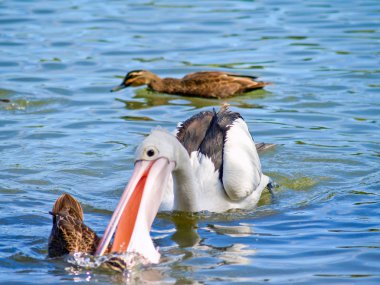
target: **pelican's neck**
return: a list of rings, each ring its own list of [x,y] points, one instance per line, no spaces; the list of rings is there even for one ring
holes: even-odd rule
[[[174,188],[174,210],[192,212],[198,211],[197,194],[197,190],[200,188],[197,178],[194,173],[191,163],[190,158],[188,153],[179,141],[177,140],[178,144],[177,161],[176,159],[177,167],[173,172]]]

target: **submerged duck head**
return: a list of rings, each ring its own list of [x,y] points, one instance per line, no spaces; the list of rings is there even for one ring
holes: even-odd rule
[[[151,72],[150,72],[146,70],[135,70],[128,72],[124,78],[121,84],[112,89],[111,88],[111,92],[115,92],[128,87],[130,86],[135,87],[150,84],[153,80],[157,79],[157,76]]]

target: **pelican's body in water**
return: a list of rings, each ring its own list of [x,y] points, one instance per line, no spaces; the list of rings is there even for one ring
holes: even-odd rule
[[[150,229],[156,215],[159,210],[169,211],[173,210],[191,212],[206,211],[221,212],[236,208],[251,209],[256,206],[263,190],[269,184],[269,178],[262,173],[258,152],[274,145],[270,144],[255,144],[243,119],[238,113],[229,111],[224,105],[218,113],[209,111],[199,113],[179,125],[175,135],[161,128],[154,129],[149,136],[144,139],[137,149],[135,156],[135,167],[131,178],[123,193],[119,203],[103,236],[97,247],[95,255],[102,255],[107,252],[123,253],[128,252],[137,252],[153,263],[159,263],[160,255],[156,249],[150,236]],[[114,236],[112,246],[109,244]]]
[[[256,148],[263,149],[274,145],[260,144],[256,146],[243,119],[238,113],[229,111],[227,107],[223,106],[218,113],[214,112],[202,112],[192,117],[179,125],[175,135],[159,128],[154,130],[138,147],[135,156],[135,169],[97,249],[96,254],[103,255],[115,233],[114,241],[110,251],[115,252],[137,251],[152,262],[158,262],[160,257],[159,253],[155,248],[149,232],[154,219],[159,209],[192,212],[204,211],[221,212],[236,208],[251,209],[256,206],[263,190],[269,184],[269,177],[262,173],[260,160]]]
[[[139,148],[140,154],[142,156],[145,148],[151,146],[157,157],[161,157],[163,149],[170,150],[175,156],[176,169],[172,172],[173,186],[169,183],[159,210],[167,211],[174,210],[180,211],[195,212],[203,211],[220,212],[235,208],[247,209],[255,207],[263,190],[269,184],[269,178],[262,173],[260,161],[257,150],[262,150],[274,145],[271,144],[255,144],[243,119],[238,113],[229,111],[225,106],[217,113],[209,111],[199,113],[182,123],[178,125],[175,137],[163,129],[155,129]],[[154,147],[160,140],[159,146]]]

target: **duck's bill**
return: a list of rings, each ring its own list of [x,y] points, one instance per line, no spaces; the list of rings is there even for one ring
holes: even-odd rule
[[[104,234],[95,254],[98,255],[103,255],[106,251],[114,233],[115,235],[112,247],[111,252],[117,253],[134,252],[140,254],[151,263],[158,263],[160,258],[160,254],[155,248],[149,232],[154,219],[158,211],[170,174],[174,167],[174,163],[164,158],[160,158],[154,161],[137,161],[131,178],[123,193],[119,203]]]
[[[123,83],[111,89],[110,92],[116,92],[125,88],[128,87],[126,84]]]

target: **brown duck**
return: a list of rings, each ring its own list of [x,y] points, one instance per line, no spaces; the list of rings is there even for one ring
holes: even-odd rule
[[[62,194],[56,201],[50,214],[53,216],[53,224],[48,243],[48,256],[52,258],[74,253],[79,252],[86,253],[94,255],[100,241],[100,239],[94,231],[83,223],[83,211],[80,203],[75,198],[68,194]],[[112,269],[118,271],[123,271],[127,265],[121,258],[113,257],[103,264],[103,267]]]
[[[94,231],[83,223],[83,211],[81,206],[75,198],[68,194],[62,194],[56,201],[50,214],[53,216],[53,225],[49,239],[48,248],[48,253],[49,257],[56,257],[71,253],[82,252],[92,254],[94,253],[100,241],[100,239]]]
[[[135,70],[128,73],[121,84],[110,91],[112,92],[117,91],[125,88],[131,86],[135,87],[139,86],[146,85],[151,89],[158,92],[164,93],[198,97],[215,98],[225,98],[237,95],[257,89],[261,89],[265,86],[271,84],[266,82],[255,81],[256,77],[244,75],[239,75],[231,73],[214,71],[197,72],[189,74],[180,79],[174,78],[161,78],[152,72],[145,70]]]

